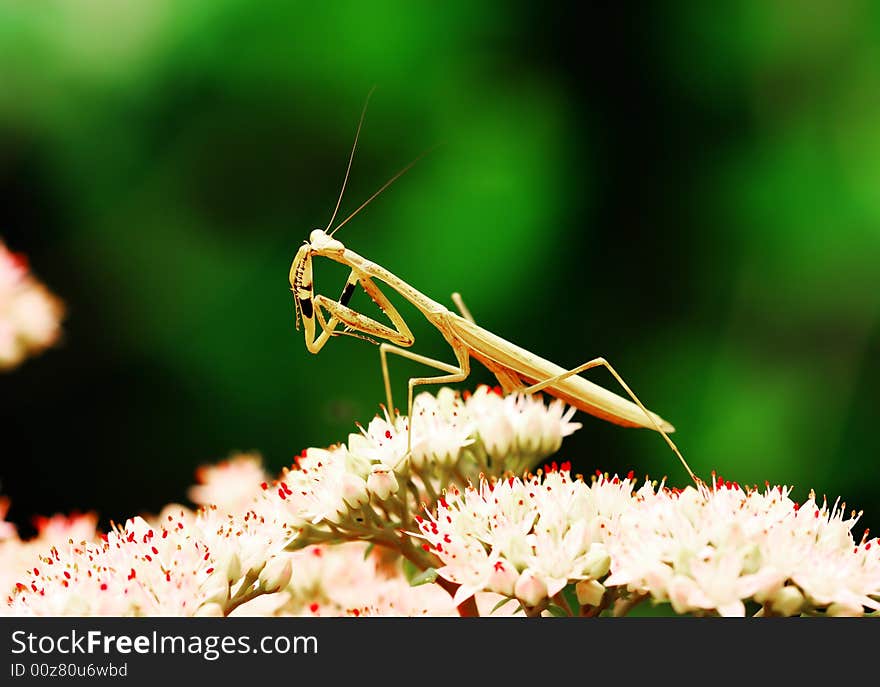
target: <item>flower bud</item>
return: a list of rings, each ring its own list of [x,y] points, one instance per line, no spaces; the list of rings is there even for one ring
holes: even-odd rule
[[[441,440],[435,441],[434,454],[434,461],[438,466],[445,467],[450,467],[458,461],[461,445],[440,439]]]
[[[399,486],[393,471],[386,465],[382,463],[378,463],[373,465],[367,481],[367,489],[374,494],[381,500],[385,500],[392,494],[398,492]]]
[[[362,434],[349,434],[349,441],[347,449],[339,449],[344,450],[345,466],[347,472],[363,477],[369,472],[370,462],[368,458],[364,457],[364,453],[369,453],[369,442]]]
[[[259,576],[259,583],[262,590],[268,593],[273,593],[285,588],[290,581],[292,574],[292,566],[290,556],[278,555],[268,561]]]
[[[590,548],[586,556],[584,564],[584,574],[595,580],[604,577],[610,570],[611,559],[610,555],[603,545],[599,544],[593,544]]]
[[[316,525],[324,521],[337,525],[341,524],[345,518],[345,511],[347,511],[347,507],[345,503],[341,502],[338,509],[328,508],[324,511],[320,513],[313,519],[312,524]]]
[[[218,577],[214,577],[207,582],[205,587],[202,588],[203,605],[209,605],[210,603],[225,604],[229,595],[229,586],[228,582]]]
[[[369,495],[367,492],[367,486],[363,479],[351,473],[344,473],[342,480],[342,493],[343,499],[349,507],[355,509],[365,504],[369,501]]]
[[[497,418],[481,420],[479,429],[479,433],[488,454],[496,458],[500,458],[505,456],[510,452],[515,437],[513,426],[506,416],[500,414]]]
[[[840,617],[859,617],[864,615],[864,608],[858,605],[852,605],[845,603],[836,603],[829,605],[826,611],[826,615]]]
[[[410,457],[411,465],[417,469],[419,469],[430,463],[431,458],[431,454],[425,441],[418,441],[413,443]]]
[[[490,591],[507,596],[513,596],[516,583],[519,577],[519,574],[514,566],[508,562],[499,560],[494,563],[493,570],[488,579],[486,588]]]
[[[598,606],[604,596],[605,588],[602,584],[595,580],[582,580],[576,584],[576,591],[578,603],[584,606]]]
[[[674,611],[679,614],[683,614],[695,609],[697,606],[694,600],[693,584],[688,582],[683,576],[676,576],[668,581],[666,589],[669,599]]]
[[[228,563],[226,577],[230,582],[234,582],[240,578],[242,574],[240,558],[237,553],[233,552]]]
[[[800,612],[803,606],[804,598],[797,586],[787,585],[778,590],[771,600],[770,606],[772,611],[777,614],[784,616],[791,616]]]
[[[218,603],[214,602],[210,602],[204,604],[197,609],[194,615],[197,617],[222,617],[225,615],[223,607]]]
[[[514,590],[516,597],[522,601],[526,606],[536,607],[540,602],[546,598],[548,590],[546,585],[542,579],[529,569],[525,569],[519,577],[515,584]]]
[[[456,406],[457,400],[457,394],[455,390],[450,387],[444,387],[446,386],[440,388],[436,395],[436,403],[439,408],[444,411],[451,411]],[[429,393],[427,398],[430,398]]]
[[[540,453],[544,441],[543,432],[543,408],[530,404],[523,412],[522,419],[517,438],[520,450],[524,453]]]
[[[757,573],[761,568],[761,554],[759,546],[755,543],[751,543],[746,546],[743,552],[742,573],[744,575]]]

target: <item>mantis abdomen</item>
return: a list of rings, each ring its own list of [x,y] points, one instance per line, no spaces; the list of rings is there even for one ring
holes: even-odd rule
[[[498,368],[511,372],[527,385],[561,375],[567,370],[542,358],[463,318],[449,312],[446,319],[450,329],[466,347],[471,356],[491,369]],[[607,421],[623,426],[657,429],[641,408],[634,403],[576,374],[546,387],[549,393],[584,412]],[[658,415],[651,413],[657,424],[663,431],[670,433],[674,431],[674,427]]]

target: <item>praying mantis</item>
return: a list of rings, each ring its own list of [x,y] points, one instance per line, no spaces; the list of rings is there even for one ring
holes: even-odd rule
[[[440,303],[430,298],[388,270],[344,246],[333,234],[419,160],[420,156],[398,172],[346,219],[331,230],[343,197],[368,104],[364,104],[342,187],[333,215],[325,229],[315,229],[297,252],[290,269],[289,279],[295,302],[297,331],[302,320],[307,350],[316,355],[333,336],[354,336],[378,344],[388,410],[393,406],[387,355],[397,355],[445,373],[430,377],[413,377],[408,380],[408,418],[412,418],[414,391],[417,386],[458,383],[468,379],[472,357],[494,374],[504,392],[530,394],[544,391],[586,413],[622,426],[648,428],[659,432],[694,481],[700,482],[669,435],[675,428],[658,415],[648,410],[610,363],[604,357],[596,357],[571,369],[565,369],[512,343],[477,324],[458,293],[452,293],[452,299],[460,314],[456,314]],[[414,306],[440,333],[451,348],[456,361],[455,365],[407,351],[415,342],[413,334],[394,306],[376,283],[385,284]],[[312,261],[318,257],[331,259],[351,270],[338,300],[314,292]],[[361,287],[389,319],[390,327],[351,308],[348,304],[357,286]],[[582,377],[580,373],[596,367],[605,367],[632,400],[626,399]],[[409,419],[407,450],[411,451],[412,423]]]

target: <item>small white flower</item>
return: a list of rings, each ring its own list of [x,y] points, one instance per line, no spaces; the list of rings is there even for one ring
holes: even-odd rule
[[[392,469],[385,465],[380,463],[372,466],[371,471],[366,483],[367,489],[376,496],[379,500],[385,500],[398,491],[399,485]]]
[[[527,569],[522,572],[517,581],[514,590],[515,596],[527,606],[531,607],[535,607],[548,596],[548,590],[546,585],[543,580],[530,569]]]
[[[267,478],[262,467],[262,460],[257,454],[240,453],[215,465],[203,466],[196,471],[196,477],[199,483],[189,489],[188,495],[193,502],[202,506],[215,505],[227,512],[239,512],[247,509],[260,491],[261,485]]]
[[[349,507],[355,509],[369,502],[369,498],[368,486],[364,479],[357,475],[350,473],[345,473],[342,477],[342,498]]]
[[[799,614],[804,604],[804,599],[803,595],[797,587],[792,585],[786,585],[778,590],[769,600],[771,609],[774,613],[784,616],[790,616]]]
[[[584,573],[594,580],[603,578],[608,574],[611,564],[611,558],[603,544],[596,543],[591,546],[584,559]]]
[[[224,610],[222,605],[218,603],[210,602],[202,605],[197,609],[194,615],[196,617],[224,617]]]
[[[519,574],[514,566],[501,560],[498,560],[493,563],[492,570],[486,583],[486,589],[491,592],[497,593],[506,596],[513,596],[515,592],[515,587],[519,578]]]
[[[604,586],[595,580],[582,580],[576,584],[576,592],[578,601],[581,605],[588,606],[598,606],[601,601],[606,591]]]
[[[260,587],[265,591],[269,593],[277,592],[287,586],[290,581],[292,574],[292,562],[290,556],[286,555],[278,555],[267,562],[260,573],[259,578]]]

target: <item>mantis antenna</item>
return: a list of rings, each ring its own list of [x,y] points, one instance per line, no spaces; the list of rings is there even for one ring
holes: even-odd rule
[[[363,123],[370,99],[376,87],[374,85],[367,95],[360,117],[349,159],[344,179],[334,211],[325,229],[325,233],[330,227],[334,221],[340,208],[347,183]]]
[[[351,214],[331,231],[328,236],[332,237],[334,233],[354,217],[379,195],[423,158],[439,146],[441,144],[437,144],[427,149],[421,153],[407,165],[395,174]]]

